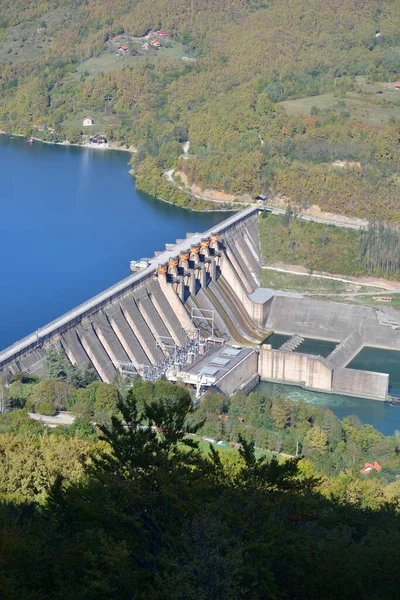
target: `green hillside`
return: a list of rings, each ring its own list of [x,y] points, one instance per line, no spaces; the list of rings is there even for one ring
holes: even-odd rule
[[[294,402],[275,393],[270,397],[256,391],[247,397],[240,393],[230,398],[210,392],[195,410],[188,390],[165,381],[136,381],[128,392],[92,379],[93,372],[64,367],[64,358],[53,353],[47,358],[50,378],[39,381],[20,373],[3,394],[3,401],[14,403],[14,410],[0,415],[0,597],[5,600],[200,600],[355,600],[387,600],[397,597],[400,577],[396,564],[400,557],[399,476],[399,435],[385,436],[353,415],[340,421],[332,412],[301,402]],[[55,406],[70,408],[79,416],[72,425],[50,429],[28,417],[26,408],[53,413]],[[200,435],[226,442],[222,448],[214,444],[199,443]],[[374,466],[365,474],[359,473],[366,461]],[[93,415],[100,426],[92,426]],[[257,450],[255,445],[272,451]]]
[[[236,194],[283,194],[301,206],[317,204],[322,208],[355,216],[400,220],[399,129],[400,92],[394,89],[400,66],[400,17],[397,0],[356,1],[347,0],[247,1],[178,0],[172,2],[84,0],[45,0],[40,3],[2,1],[0,21],[0,128],[8,132],[37,133],[49,140],[81,139],[80,115],[98,114],[98,128],[109,137],[139,149],[132,163],[139,187],[164,198],[173,192],[160,176],[164,169],[174,167],[187,174],[190,182]],[[179,161],[183,142],[190,139],[190,152],[195,158]],[[127,55],[116,55],[120,45],[127,45]],[[155,40],[161,45],[158,49],[150,44]],[[343,167],[331,164],[342,160]],[[157,35],[163,29],[169,36]]]

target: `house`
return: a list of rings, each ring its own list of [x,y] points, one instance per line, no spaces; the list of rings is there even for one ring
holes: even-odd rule
[[[162,31],[158,32],[159,37],[160,36],[164,36],[164,37],[169,35],[169,33],[164,31]]]
[[[120,54],[124,54],[124,55],[128,54],[129,50],[129,47],[125,45],[123,45],[118,48],[118,53]]]
[[[263,194],[259,194],[255,199],[259,201],[264,202],[267,200],[267,196]]]
[[[375,461],[371,463],[365,463],[364,468],[360,470],[360,473],[363,475],[369,475],[372,470],[375,470],[379,472],[383,469],[377,461]]]
[[[90,142],[97,144],[103,144],[107,143],[107,139],[104,135],[100,134],[97,134],[91,137],[90,138]]]
[[[90,126],[94,125],[94,119],[93,119],[89,116],[87,116],[83,118],[83,126]]]
[[[161,45],[159,41],[155,39],[151,41],[151,45],[154,47],[159,48]]]
[[[378,297],[374,297],[374,301],[375,300],[378,302],[385,302],[389,303],[392,302],[392,297],[388,296],[376,296]]]
[[[395,85],[395,89],[400,90],[400,82],[397,82]]]

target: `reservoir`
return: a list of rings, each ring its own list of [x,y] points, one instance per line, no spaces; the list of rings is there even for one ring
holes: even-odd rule
[[[165,243],[175,243],[176,239],[185,237],[187,232],[203,231],[227,217],[227,213],[195,213],[162,202],[136,191],[128,166],[129,152],[50,145],[37,142],[30,146],[22,137],[9,138],[0,134],[1,187],[0,249],[1,262],[0,305],[2,317],[0,329],[0,349],[4,348],[130,274],[129,267],[130,260],[153,256],[155,250],[165,250]]]

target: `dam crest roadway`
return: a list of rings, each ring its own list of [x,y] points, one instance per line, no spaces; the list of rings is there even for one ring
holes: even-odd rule
[[[112,382],[118,373],[139,373],[143,378],[154,379],[164,373],[171,381],[182,380],[195,387],[198,397],[209,386],[229,395],[241,389],[247,392],[261,380],[297,385],[312,390],[383,400],[388,398],[389,374],[346,368],[365,345],[396,350],[400,348],[400,313],[392,309],[382,310],[314,299],[260,287],[260,276],[263,265],[258,229],[258,207],[249,207],[203,233],[187,234],[186,238],[165,246],[167,250],[156,252],[146,268],[128,277],[1,352],[0,357],[0,375],[5,379],[20,371],[41,374],[48,349],[63,350],[71,362],[83,368],[92,363],[101,381]],[[325,357],[300,352],[305,337],[335,342],[335,349]],[[289,338],[280,348],[274,349],[264,341],[272,332],[286,334]]]

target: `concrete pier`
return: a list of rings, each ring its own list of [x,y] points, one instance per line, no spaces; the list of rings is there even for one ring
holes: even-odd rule
[[[83,347],[77,333],[77,331],[74,327],[74,329],[70,329],[61,334],[61,343],[64,350],[71,363],[82,368],[86,368],[87,366],[91,364],[91,360],[86,352]]]
[[[117,372],[113,364],[97,336],[90,321],[87,321],[77,326],[77,332],[82,345],[91,362],[96,370],[100,378],[104,381],[112,382],[117,373]]]
[[[125,351],[120,341],[108,321],[106,316],[101,311],[93,318],[92,322],[93,328],[104,349],[111,360],[115,368],[118,369],[119,362],[129,362],[129,357]]]
[[[130,297],[126,297],[120,303],[122,311],[129,325],[134,333],[151,364],[155,364],[161,360],[162,356],[161,350],[157,347],[155,339],[152,333],[137,306],[134,299]]]
[[[133,332],[123,314],[119,305],[119,304],[104,310],[107,315],[110,323],[126,353],[129,359],[129,362],[136,364],[150,365],[151,363],[142,346]]]

